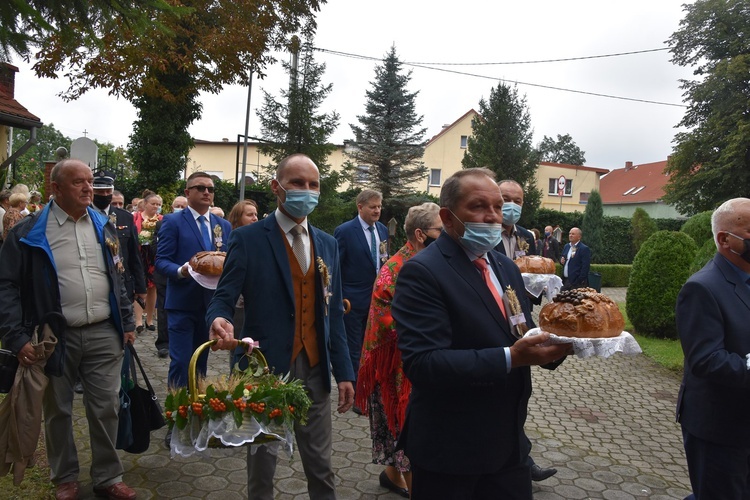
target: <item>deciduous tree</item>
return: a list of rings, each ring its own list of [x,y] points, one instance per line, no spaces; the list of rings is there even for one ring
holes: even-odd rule
[[[38,188],[42,186],[44,178],[44,162],[55,159],[55,150],[61,146],[70,150],[72,140],[54,127],[53,123],[43,125],[37,131],[36,142],[22,155],[13,162],[13,182],[25,184],[33,188]],[[16,151],[28,141],[30,134],[28,130],[13,128],[13,150]]]
[[[746,0],[698,0],[684,5],[685,15],[678,30],[668,39],[673,63],[694,68],[695,80],[682,80],[681,85],[688,108],[679,125],[688,129],[675,135],[674,148],[666,170],[671,177],[665,189],[664,201],[675,205],[680,212],[691,215],[706,210],[712,210],[726,199],[750,195],[750,70],[750,9]]]
[[[585,154],[575,143],[569,134],[561,135],[558,134],[556,140],[545,135],[540,143],[537,147],[540,157],[540,161],[544,161],[558,163],[573,165],[584,165],[586,161]]]
[[[500,83],[496,88],[491,88],[489,100],[482,98],[479,103],[479,115],[472,120],[472,135],[468,138],[466,151],[462,160],[462,168],[487,167],[497,173],[499,179],[513,179],[524,187],[524,216],[531,216],[540,205],[541,194],[536,186],[535,175],[539,160],[538,152],[532,147],[532,132],[530,115],[526,106],[526,99],[518,95],[517,88]],[[522,216],[521,223],[526,219]]]
[[[351,142],[351,148],[347,153],[355,163],[348,165],[347,172],[352,178],[356,178],[356,170],[361,167],[367,168],[367,180],[363,183],[383,193],[384,201],[393,196],[414,193],[413,183],[426,179],[427,169],[421,161],[424,151],[424,136],[427,129],[421,127],[424,116],[416,114],[416,99],[418,92],[409,92],[407,88],[411,78],[411,72],[404,73],[394,45],[383,59],[383,63],[375,68],[375,80],[371,82],[372,88],[366,91],[366,101],[365,114],[358,116],[359,125],[349,124],[356,139]]]

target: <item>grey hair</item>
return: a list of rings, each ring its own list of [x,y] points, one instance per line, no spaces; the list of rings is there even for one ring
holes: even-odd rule
[[[415,239],[415,230],[418,228],[425,230],[430,227],[432,227],[432,224],[439,212],[440,208],[437,204],[430,202],[425,202],[425,203],[415,206],[409,208],[405,221],[404,227],[408,241],[414,243]]]
[[[734,199],[727,200],[714,211],[711,217],[711,227],[715,243],[717,243],[717,234],[721,231],[727,231],[735,228],[734,223],[737,219],[735,212],[740,204],[750,203],[750,199],[746,198],[732,198]]]

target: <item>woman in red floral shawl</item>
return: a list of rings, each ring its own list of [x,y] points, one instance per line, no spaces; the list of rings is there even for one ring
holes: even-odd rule
[[[364,339],[356,391],[356,405],[369,415],[373,447],[373,463],[387,465],[380,475],[380,484],[408,499],[411,479],[409,462],[402,450],[396,451],[395,447],[402,427],[411,387],[403,372],[400,352],[397,347],[397,337],[394,321],[391,315],[391,304],[398,275],[404,262],[423,249],[438,237],[442,228],[438,205],[429,202],[409,209],[405,222],[407,242],[399,251],[382,266],[375,284]]]

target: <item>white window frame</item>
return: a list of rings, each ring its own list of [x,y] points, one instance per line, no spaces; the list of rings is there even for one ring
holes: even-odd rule
[[[558,178],[549,178],[548,195],[553,196],[558,196],[557,186]],[[573,195],[573,188],[572,184],[573,180],[571,179],[566,179],[566,185],[564,193],[565,198]],[[550,188],[555,188],[551,190]]]
[[[441,169],[440,169],[432,168],[434,169],[430,169],[429,184],[429,186],[439,186],[441,185],[442,177],[442,173]],[[436,173],[437,175],[437,182],[434,181],[434,177]]]

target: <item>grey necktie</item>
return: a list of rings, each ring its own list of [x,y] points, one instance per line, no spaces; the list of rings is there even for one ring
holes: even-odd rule
[[[299,224],[293,227],[289,232],[293,235],[292,250],[303,272],[307,272],[308,268],[307,255],[305,251],[303,239],[302,235],[305,229]]]

